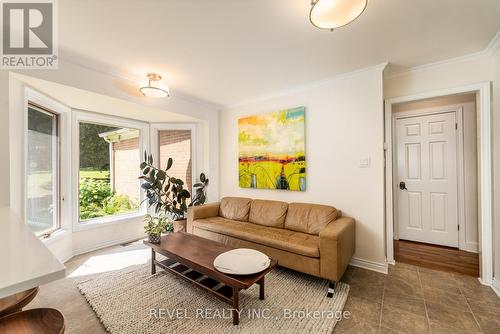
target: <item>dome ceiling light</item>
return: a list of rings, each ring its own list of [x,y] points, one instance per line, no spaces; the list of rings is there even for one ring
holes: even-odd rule
[[[367,0],[311,0],[311,8],[309,16],[310,22],[316,27],[322,29],[328,29],[332,31],[337,28],[344,26],[352,22],[362,14],[367,5]]]
[[[154,73],[148,73],[147,76],[149,81],[148,86],[144,86],[140,88],[141,93],[145,96],[158,98],[162,97],[166,97],[170,96],[169,89],[168,87],[161,88],[159,87],[153,86],[153,83],[159,81],[163,78],[158,74]]]

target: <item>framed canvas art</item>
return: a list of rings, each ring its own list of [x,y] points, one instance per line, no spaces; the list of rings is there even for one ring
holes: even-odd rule
[[[278,189],[298,191],[306,191],[305,127],[305,107],[298,107],[241,118],[238,121],[239,165],[239,186],[245,188],[270,189]]]

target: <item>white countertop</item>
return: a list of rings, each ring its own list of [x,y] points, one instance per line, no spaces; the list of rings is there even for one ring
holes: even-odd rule
[[[65,277],[65,266],[59,262],[51,252],[31,231],[22,221],[21,219],[8,208],[0,208],[0,298],[1,298]]]

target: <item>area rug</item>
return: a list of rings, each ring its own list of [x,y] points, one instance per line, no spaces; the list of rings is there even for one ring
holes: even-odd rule
[[[344,315],[343,310],[349,291],[349,285],[342,283],[337,284],[333,298],[326,298],[327,281],[282,268],[278,268],[266,276],[266,299],[261,302],[257,285],[240,292],[240,325],[232,326],[231,306],[177,276],[159,270],[155,275],[150,275],[150,266],[146,264],[132,266],[119,270],[100,273],[78,278],[77,285],[107,330],[112,334],[143,333],[191,333],[253,333],[331,333],[335,325]]]

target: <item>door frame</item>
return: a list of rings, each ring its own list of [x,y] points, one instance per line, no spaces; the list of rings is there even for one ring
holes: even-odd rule
[[[448,113],[455,113],[455,121],[457,125],[456,138],[457,147],[456,145],[457,183],[457,214],[459,229],[457,236],[457,240],[459,249],[466,250],[465,230],[465,182],[464,159],[464,144],[463,140],[464,136],[463,121],[463,108],[459,105],[447,105],[449,106],[434,107],[408,111],[396,112],[392,113],[392,132],[395,133],[396,120]],[[394,172],[392,177],[393,179],[393,187],[394,201],[393,205],[394,217],[398,217],[398,194],[397,169],[397,149],[393,150],[393,160],[392,167]],[[394,240],[399,240],[399,224],[394,223]],[[397,139],[395,135],[393,137],[392,147],[397,148]]]
[[[451,95],[467,93],[476,93],[476,106],[478,106],[478,162],[479,166],[478,170],[479,178],[478,183],[479,213],[478,225],[480,264],[480,282],[485,285],[491,285],[493,278],[493,237],[492,228],[493,224],[492,217],[492,141],[491,118],[491,81],[445,89],[435,90],[416,94],[386,99],[384,112],[385,124],[385,140],[384,144],[385,156],[385,209],[386,231],[386,261],[390,264],[395,264],[393,240],[394,236],[394,221],[393,154],[392,104],[414,101]]]

